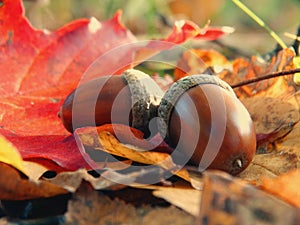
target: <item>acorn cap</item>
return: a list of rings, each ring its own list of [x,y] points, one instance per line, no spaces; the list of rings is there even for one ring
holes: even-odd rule
[[[149,131],[149,123],[151,119],[157,116],[157,110],[163,95],[163,92],[153,79],[148,75],[140,71],[132,69],[128,69],[122,73],[122,77],[128,85],[131,93],[132,107],[132,117],[133,115],[132,127],[142,130],[146,135]]]
[[[229,92],[232,96],[236,97],[235,93],[229,84],[214,75],[203,74],[193,75],[182,78],[172,85],[165,94],[162,99],[158,109],[158,116],[162,119],[158,121],[158,128],[163,137],[165,135],[165,140],[168,144],[169,132],[168,130],[170,118],[174,107],[177,101],[183,93],[196,86],[204,84],[211,84],[219,86],[223,88]]]

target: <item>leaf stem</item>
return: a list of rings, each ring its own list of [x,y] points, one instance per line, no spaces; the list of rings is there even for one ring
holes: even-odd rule
[[[300,72],[300,68],[298,68],[294,69],[285,71],[273,72],[275,73],[267,74],[262,76],[247,80],[231,85],[232,88],[236,88],[239,87],[253,83],[268,79],[277,77],[287,75],[291,75]]]
[[[282,40],[267,24],[260,18],[250,9],[243,3],[239,0],[232,0],[233,2],[234,3],[248,15],[261,26],[266,29],[269,33],[283,49],[288,47],[286,45]]]

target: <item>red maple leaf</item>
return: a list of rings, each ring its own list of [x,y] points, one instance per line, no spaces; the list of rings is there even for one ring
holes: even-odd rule
[[[127,68],[136,65],[150,56],[162,50],[170,48],[176,44],[180,44],[191,38],[204,38],[215,39],[226,33],[219,29],[201,29],[194,23],[187,21],[175,25],[172,33],[166,38],[162,40],[164,44],[154,41],[148,41],[143,45],[136,45],[137,39],[120,23],[121,11],[117,12],[114,17],[101,23],[95,19],[82,19],[74,21],[53,32],[34,29],[24,15],[24,11],[21,0],[3,0],[0,9],[0,90],[0,134],[6,137],[20,152],[24,160],[30,160],[39,162],[54,170],[74,170],[84,167],[89,168],[92,161],[87,155],[83,155],[79,150],[74,137],[65,130],[57,114],[64,98],[74,89],[82,79],[87,80],[100,76],[118,73]],[[85,73],[88,69],[89,73]]]

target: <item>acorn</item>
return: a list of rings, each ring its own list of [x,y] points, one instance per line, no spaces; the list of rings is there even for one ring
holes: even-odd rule
[[[151,132],[149,126],[150,120],[157,115],[157,109],[161,99],[163,92],[150,76],[140,71],[132,69],[128,69],[120,75],[106,76],[95,79],[85,83],[79,86],[71,93],[67,97],[64,101],[61,107],[58,115],[62,121],[64,126],[69,132],[73,132],[76,128],[88,126],[98,126],[106,124],[124,124],[138,129],[144,132],[145,136],[149,136]]]
[[[239,100],[232,89],[228,84],[217,77],[212,75],[201,74],[184,77],[173,84],[163,97],[158,109],[158,115],[160,119],[158,123],[158,129],[165,140],[174,150],[175,161],[182,164],[189,163],[198,166],[200,171],[207,169],[217,169],[222,170],[234,175],[238,174],[246,168],[252,160],[256,151],[256,137],[253,122],[248,112],[244,106]]]

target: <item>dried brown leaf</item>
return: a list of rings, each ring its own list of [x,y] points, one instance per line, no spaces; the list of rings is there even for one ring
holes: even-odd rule
[[[157,165],[167,170],[188,181],[190,180],[188,173],[185,169],[178,169],[178,166],[173,162],[171,157],[169,154],[165,153],[150,151],[146,151],[139,147],[131,145],[125,145],[119,142],[111,133],[107,132],[101,132],[97,134],[93,133],[92,135],[83,133],[76,133],[83,145],[86,145],[90,147],[94,147],[95,149],[103,151],[108,153],[114,155],[126,158],[136,162],[153,165]]]
[[[48,172],[48,168],[40,164],[33,162],[27,161],[23,161],[23,165],[27,175],[31,181],[38,181],[47,170]]]
[[[290,124],[294,124],[300,120],[298,109],[292,104],[279,98],[267,97],[261,97],[257,96],[259,97],[254,97],[248,98],[241,100],[249,112],[254,122],[255,126],[256,133],[261,134],[267,134],[280,129],[289,126]]]
[[[94,225],[101,225],[114,224],[125,225],[129,224],[136,225],[142,224],[153,225],[163,224],[184,225],[195,225],[195,218],[173,206],[169,207],[153,207],[146,205],[136,207],[133,205],[117,199],[112,200],[100,192],[96,192],[86,184],[83,184],[76,193],[74,199],[69,202],[68,211],[65,215],[66,220],[65,225],[77,224]],[[134,190],[132,190],[132,196],[136,196]]]
[[[160,188],[154,191],[153,194],[154,196],[162,198],[174,205],[180,208],[194,216],[197,217],[199,213],[201,196],[201,192],[198,190],[193,189],[189,188],[190,189],[184,188],[174,188],[170,187],[168,188]]]
[[[280,225],[284,224],[288,225],[299,224],[300,220],[299,208],[296,208],[277,198],[251,185],[240,179],[231,176],[223,172],[217,171],[206,171],[204,178],[204,187],[202,195],[201,206],[200,211],[199,224],[204,224],[215,225],[220,224],[233,225],[237,224],[250,225],[254,224],[261,225],[269,224],[276,225]]]
[[[145,179],[161,172],[161,168],[158,167],[147,170],[142,169],[132,172],[126,174],[117,172],[111,169],[107,169],[103,171],[98,173],[99,177],[95,177],[88,173],[88,171],[84,169],[80,169],[80,170],[72,172],[62,172],[53,178],[42,178],[58,186],[62,187],[70,192],[75,192],[80,186],[83,182],[87,182],[96,190],[116,190],[121,189],[127,186],[136,186],[140,184],[137,184],[138,180]]]
[[[22,200],[38,198],[45,198],[68,193],[67,190],[46,181],[33,182],[22,176],[19,171],[12,167],[7,164],[0,163],[0,200]]]
[[[243,179],[249,181],[257,183],[255,184],[260,184],[261,180],[261,177],[275,178],[276,177],[287,172],[296,168],[298,163],[298,159],[296,155],[292,153],[278,153],[274,152],[274,153],[256,155],[248,168],[240,174],[239,173],[239,177]]]

